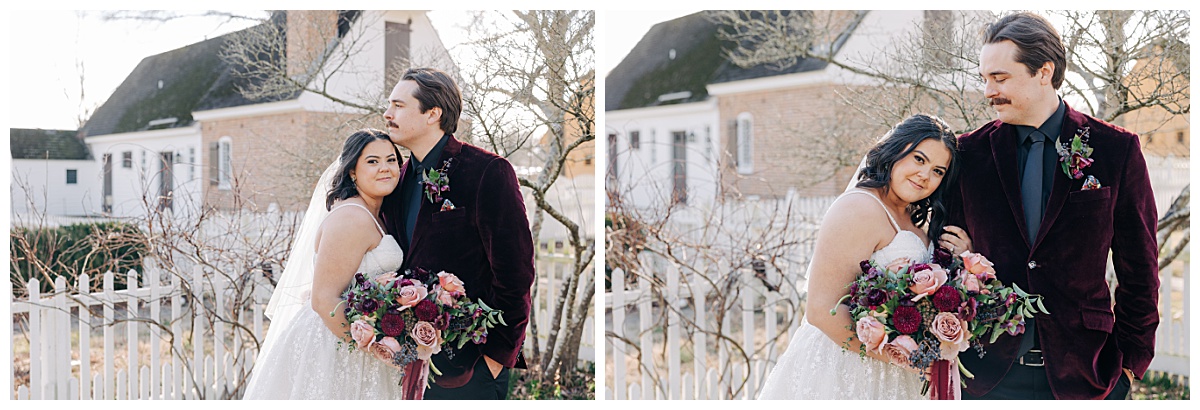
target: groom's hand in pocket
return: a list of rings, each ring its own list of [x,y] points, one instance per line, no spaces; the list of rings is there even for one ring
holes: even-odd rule
[[[497,378],[499,374],[503,369],[503,365],[496,361],[485,355],[483,357],[491,373],[493,379]]]

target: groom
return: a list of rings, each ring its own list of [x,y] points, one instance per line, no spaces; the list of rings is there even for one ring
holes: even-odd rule
[[[1024,335],[1002,337],[987,347],[982,359],[972,349],[960,354],[960,360],[976,377],[967,380],[964,398],[1001,399],[1124,399],[1133,377],[1142,378],[1152,360],[1158,323],[1156,211],[1145,162],[1136,134],[1069,108],[1055,92],[1062,84],[1066,67],[1065,50],[1059,35],[1046,19],[1030,12],[1005,16],[985,30],[979,70],[985,84],[985,95],[999,119],[958,138],[962,168],[960,178],[947,192],[951,224],[965,227],[977,251],[993,261],[999,280],[1043,297],[1050,314],[1027,319]],[[1113,304],[1105,278],[1106,260],[1111,252],[1118,283]],[[1055,148],[1060,145],[1079,154],[1066,171]],[[1075,135],[1083,136],[1079,149],[1069,149]]]
[[[468,343],[462,348],[447,352],[447,345],[431,361],[441,372],[425,393],[425,399],[504,399],[508,395],[508,368],[526,368],[521,352],[531,304],[530,291],[534,278],[534,248],[522,197],[513,168],[505,159],[478,147],[461,142],[454,137],[462,106],[460,90],[448,75],[435,69],[417,68],[406,71],[389,96],[390,104],[384,115],[392,142],[408,149],[412,155],[402,167],[397,188],[384,202],[382,211],[387,231],[396,238],[405,252],[402,269],[422,268],[435,273],[442,271],[453,273],[463,280],[469,299],[481,299],[490,307],[503,310],[506,325],[490,329],[483,344]],[[435,170],[442,178],[425,179]]]

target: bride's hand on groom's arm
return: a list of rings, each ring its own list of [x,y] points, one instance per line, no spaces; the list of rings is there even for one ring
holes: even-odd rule
[[[959,254],[965,251],[970,252],[974,252],[972,241],[966,231],[957,226],[947,225],[939,239],[939,246],[948,250],[953,254]]]

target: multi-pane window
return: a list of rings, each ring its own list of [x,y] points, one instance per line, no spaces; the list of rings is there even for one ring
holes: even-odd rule
[[[740,174],[749,174],[753,172],[753,117],[748,113],[743,113],[738,115],[736,130],[736,144],[737,150],[736,155],[737,169]]]

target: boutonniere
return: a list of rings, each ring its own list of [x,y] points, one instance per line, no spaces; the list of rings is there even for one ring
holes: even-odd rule
[[[426,197],[431,203],[436,204],[443,201],[441,196],[449,190],[449,174],[451,165],[453,158],[445,161],[440,169],[430,169],[425,172],[423,184]]]
[[[1091,165],[1095,161],[1089,158],[1094,149],[1088,146],[1089,134],[1089,128],[1085,127],[1078,130],[1074,137],[1071,139],[1069,147],[1059,140],[1056,145],[1056,149],[1063,172],[1071,179],[1082,179],[1084,176],[1082,169]]]

